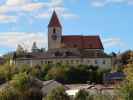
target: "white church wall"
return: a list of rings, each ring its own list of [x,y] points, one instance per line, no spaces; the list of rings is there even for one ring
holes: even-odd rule
[[[82,64],[85,65],[89,65],[98,66],[99,68],[110,69],[112,65],[111,60],[111,58],[82,58],[84,59],[78,58],[61,58],[63,59],[59,58],[56,58],[52,59],[40,59],[26,60],[20,60],[16,61],[16,65],[20,66],[19,65],[27,64],[31,66],[32,67],[36,65],[48,64],[49,63],[55,64],[60,63],[71,65],[75,65],[74,66]]]

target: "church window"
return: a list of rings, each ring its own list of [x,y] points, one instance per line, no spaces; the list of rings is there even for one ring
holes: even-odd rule
[[[79,63],[79,60],[76,60],[76,63]]]
[[[66,60],[66,63],[69,64],[69,60]]]
[[[47,64],[47,61],[45,61],[45,64]]]
[[[56,29],[54,27],[53,29],[53,33],[56,33]]]
[[[73,60],[71,60],[71,64],[73,64]]]
[[[41,64],[43,64],[43,61],[41,61]]]
[[[52,62],[48,61],[48,65],[49,64]]]

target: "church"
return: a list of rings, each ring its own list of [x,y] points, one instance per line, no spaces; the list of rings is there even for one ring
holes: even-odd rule
[[[99,36],[92,35],[87,36],[79,35],[63,35],[62,32],[62,26],[55,11],[54,11],[48,25],[48,49],[47,51],[38,49],[35,42],[33,45],[32,50],[33,51],[24,54],[23,56],[17,56],[17,55],[13,57],[13,63],[17,65],[27,64],[31,66],[46,64],[55,64],[60,63],[72,65],[80,65],[80,64],[84,65],[88,65],[97,66],[101,68],[111,68],[112,64],[112,60],[111,57],[104,52],[104,48],[100,38]]]

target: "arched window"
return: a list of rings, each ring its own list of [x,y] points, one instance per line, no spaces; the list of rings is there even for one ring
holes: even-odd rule
[[[56,33],[56,29],[54,27],[53,29],[53,33]]]

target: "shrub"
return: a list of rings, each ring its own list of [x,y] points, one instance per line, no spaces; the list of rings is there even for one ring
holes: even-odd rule
[[[81,90],[76,94],[75,99],[76,100],[92,100],[92,95],[88,94],[90,93],[84,90]]]
[[[69,97],[65,92],[64,88],[62,87],[58,87],[54,89],[48,93],[46,97],[43,98],[43,100],[70,100]]]

